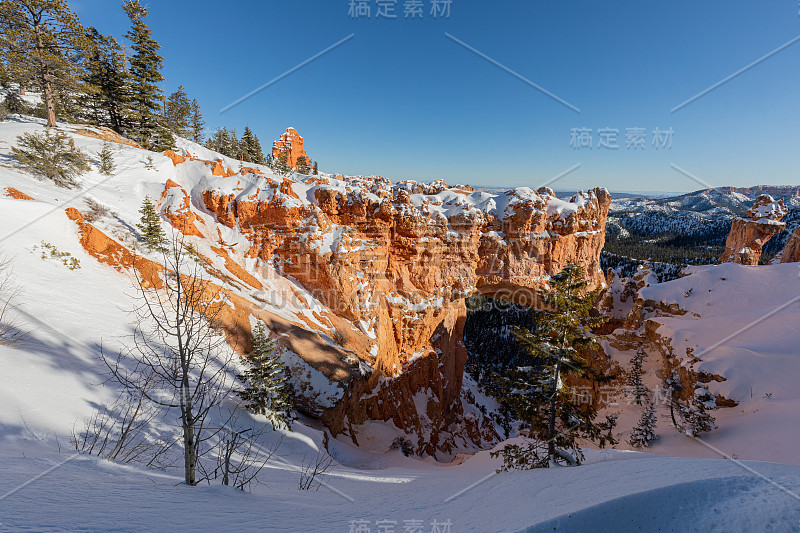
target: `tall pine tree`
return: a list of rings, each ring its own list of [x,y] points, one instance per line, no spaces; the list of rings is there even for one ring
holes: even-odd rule
[[[167,128],[163,126],[162,111],[163,92],[158,83],[165,80],[161,72],[163,65],[163,59],[159,54],[160,44],[154,40],[150,29],[144,21],[148,13],[148,9],[140,4],[138,0],[124,0],[123,7],[131,22],[131,27],[126,36],[134,53],[130,59],[130,75],[132,92],[131,101],[135,131],[132,136],[145,148],[157,151],[162,151],[172,147],[174,140]]]
[[[649,446],[649,443],[659,438],[655,431],[656,427],[656,417],[654,404],[650,403],[644,411],[637,424],[633,429],[629,441],[632,446],[640,448]]]
[[[245,387],[234,392],[245,402],[247,409],[256,414],[265,415],[270,421],[274,427],[284,427],[290,429],[294,416],[291,401],[291,389],[286,376],[285,369],[279,357],[275,352],[274,344],[268,335],[266,328],[262,322],[258,322],[254,328],[252,342],[253,348],[248,357],[243,359],[248,368],[242,374],[238,374],[237,378]]]
[[[626,382],[629,388],[624,391],[629,397],[633,398],[635,405],[643,405],[648,396],[648,389],[642,381],[643,373],[643,363],[647,354],[641,345],[631,360],[631,367]]]
[[[86,39],[88,46],[82,61],[85,90],[80,99],[84,112],[89,120],[96,124],[109,127],[119,134],[126,134],[131,95],[130,93],[129,80],[122,48],[113,36],[104,36],[93,27],[86,29]]]
[[[602,350],[591,330],[601,325],[606,319],[592,316],[592,311],[600,290],[586,292],[588,283],[580,266],[571,262],[551,280],[551,290],[543,294],[542,302],[547,311],[538,311],[540,318],[534,331],[518,328],[516,332],[518,341],[531,357],[501,379],[502,397],[528,427],[531,440],[525,445],[509,445],[494,454],[504,458],[504,469],[522,469],[548,467],[561,463],[577,465],[584,459],[577,439],[583,439],[599,443],[601,447],[616,443],[611,433],[615,423],[614,417],[607,417],[605,422],[594,422],[598,411],[592,402],[580,403],[574,401],[575,396],[564,381],[571,376],[584,378],[596,383],[606,382],[613,378],[598,372],[582,357],[582,353],[593,349]]]
[[[265,160],[260,142],[257,137],[248,126],[246,126],[241,141],[242,150],[246,159],[242,159],[245,161],[260,164],[264,164]]]
[[[189,137],[191,133],[192,103],[189,99],[182,84],[175,92],[169,95],[166,102],[164,115],[167,127],[174,133],[181,137]]]
[[[191,132],[191,140],[198,144],[203,144],[203,134],[205,123],[198,101],[194,98],[191,103],[191,114],[190,118]]]
[[[6,74],[23,87],[35,87],[42,92],[47,126],[53,128],[56,124],[57,92],[65,97],[77,88],[76,55],[84,46],[83,33],[78,17],[69,9],[66,0],[1,0],[0,5],[0,58],[5,65]]]

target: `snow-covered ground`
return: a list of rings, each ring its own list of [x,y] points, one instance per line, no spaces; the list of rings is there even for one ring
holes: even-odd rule
[[[77,226],[63,212],[69,204],[85,210],[83,197],[66,202],[81,191],[66,191],[15,170],[7,151],[19,133],[42,128],[38,122],[14,117],[0,125],[0,252],[9,259],[19,291],[11,317],[28,335],[24,346],[0,347],[0,531],[224,531],[355,532],[634,531],[800,531],[800,465],[800,416],[797,300],[764,322],[707,353],[703,365],[730,378],[715,390],[742,402],[739,408],[716,412],[720,430],[707,438],[710,444],[745,461],[726,460],[702,444],[665,429],[649,455],[622,450],[587,451],[587,463],[581,467],[494,474],[499,463],[486,451],[445,464],[405,457],[398,451],[354,447],[347,439],[329,439],[328,451],[336,463],[318,491],[299,491],[297,466],[314,458],[327,440],[323,428],[311,420],[300,420],[292,433],[270,432],[264,445],[280,444],[260,483],[247,493],[214,484],[191,488],[183,485],[180,471],[147,469],[74,454],[69,442],[70,430],[115,396],[98,356],[100,342],[107,351],[122,346],[133,327],[129,313],[133,286],[129,275],[98,263],[80,244]],[[677,351],[693,346],[696,353],[798,295],[797,264],[752,268],[726,265],[702,269],[692,276],[648,289],[656,299],[676,302],[690,312],[682,317],[662,317],[659,333],[675,337]],[[167,178],[191,189],[166,156],[153,154],[155,170],[145,170],[144,151],[113,145],[119,172],[107,180],[94,169],[84,176],[83,191],[114,213],[96,222],[99,229],[132,245],[129,227],[136,222],[143,196],[160,197]],[[80,269],[70,269],[60,261],[40,256],[43,241],[80,261]],[[100,140],[74,135],[77,145],[95,155],[103,145]],[[5,197],[7,186],[34,197],[33,201]],[[199,157],[214,157],[193,146]],[[222,235],[231,243],[238,235]]]

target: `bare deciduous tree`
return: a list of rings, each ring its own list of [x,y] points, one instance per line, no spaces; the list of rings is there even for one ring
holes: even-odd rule
[[[221,429],[208,427],[208,414],[219,406],[232,386],[227,370],[234,356],[220,331],[218,317],[225,304],[224,297],[215,286],[205,279],[202,267],[190,257],[180,235],[176,234],[162,252],[164,272],[152,274],[152,279],[142,279],[136,268],[137,304],[133,312],[137,326],[130,349],[113,357],[103,354],[103,360],[110,370],[112,378],[134,397],[140,395],[154,404],[177,412],[182,436],[185,483],[191,486],[197,485],[197,465],[203,443],[214,437]]]
[[[17,327],[11,319],[9,311],[12,307],[12,301],[18,293],[18,289],[12,278],[10,262],[7,258],[0,256],[0,346],[20,346],[24,341],[25,334]]]
[[[92,416],[85,420],[82,427],[78,432],[74,427],[69,439],[76,450],[95,455],[112,461],[127,463],[131,462],[158,467],[166,466],[165,460],[167,452],[176,444],[174,438],[161,438],[153,433],[151,424],[162,413],[162,408],[150,402],[141,394],[135,395],[123,390],[112,403],[97,410]]]
[[[235,487],[245,491],[252,483],[258,483],[258,475],[277,451],[282,439],[270,446],[266,447],[261,445],[262,437],[266,434],[268,426],[260,424],[255,427],[246,427],[238,424],[238,419],[233,417],[227,427],[218,434],[217,446],[214,451],[215,459],[212,470],[201,462],[199,466],[205,480],[210,484],[212,479],[220,479],[223,485]]]
[[[300,473],[298,484],[300,490],[318,490],[322,484],[324,476],[333,468],[334,462],[332,458],[320,450],[316,455],[308,461],[304,458],[299,469]]]

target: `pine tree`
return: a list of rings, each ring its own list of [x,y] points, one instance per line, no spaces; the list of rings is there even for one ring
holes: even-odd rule
[[[29,110],[18,94],[15,90],[11,90],[7,92],[3,103],[6,109],[9,114],[23,114]]]
[[[192,131],[192,105],[182,85],[169,96],[166,102],[164,115],[167,127],[174,133],[181,137],[188,137]]]
[[[139,211],[141,215],[140,222],[137,226],[141,234],[142,239],[150,250],[157,251],[165,251],[167,242],[166,236],[161,226],[161,219],[159,213],[149,197],[145,197],[142,206]]]
[[[641,345],[636,354],[631,358],[631,369],[627,378],[627,384],[629,388],[624,390],[626,394],[633,398],[636,405],[643,405],[648,396],[649,390],[642,382],[643,370],[643,361],[648,356]]]
[[[161,151],[173,147],[174,139],[162,122],[162,108],[163,92],[158,83],[165,80],[162,74],[163,59],[158,53],[161,47],[159,43],[153,39],[151,31],[144,21],[148,13],[148,9],[140,4],[138,0],[124,0],[123,7],[131,22],[132,26],[126,36],[131,43],[131,47],[134,53],[130,59],[130,75],[132,92],[131,103],[133,110],[133,119],[136,130],[134,137],[145,148],[157,151]]]
[[[99,153],[100,167],[100,173],[104,175],[109,176],[113,174],[115,170],[115,166],[113,157],[113,153],[111,147],[109,143],[105,142],[102,149]]]
[[[282,175],[286,175],[290,174],[292,170],[288,163],[288,156],[285,152],[281,152],[278,156],[277,160],[273,163],[273,168],[277,174]]]
[[[683,412],[682,406],[680,403],[680,395],[683,389],[682,383],[678,374],[675,370],[672,370],[669,376],[664,381],[664,386],[666,390],[668,403],[669,403],[671,419],[674,427],[682,431],[684,426],[682,418]],[[680,419],[680,423],[676,417],[676,413]]]
[[[263,322],[259,322],[254,328],[252,342],[253,348],[250,355],[242,360],[249,368],[242,373],[237,375],[237,379],[244,385],[243,389],[235,390],[236,394],[244,401],[247,409],[255,414],[264,415],[268,418],[274,427],[284,427],[290,429],[294,417],[291,401],[291,389],[286,376],[285,369],[278,355],[275,355],[275,349],[273,341],[269,337]]]
[[[96,124],[109,127],[119,134],[125,134],[128,126],[129,107],[131,98],[128,73],[125,67],[125,59],[122,48],[113,36],[104,36],[91,26],[86,31],[87,50],[83,56],[82,64],[85,89],[80,98],[80,102],[90,121]]]
[[[206,141],[206,147],[228,157],[237,158],[241,151],[241,147],[236,135],[235,131],[230,131],[226,128],[222,127],[217,129],[213,135]]]
[[[49,130],[42,134],[26,133],[17,138],[17,146],[12,146],[10,155],[16,159],[19,165],[40,177],[52,180],[56,185],[67,188],[72,188],[78,185],[77,177],[90,168],[87,155],[76,147],[73,140],[61,132],[53,133]]]
[[[682,412],[685,423],[685,430],[687,435],[696,437],[701,435],[702,433],[709,432],[716,428],[714,417],[708,411],[716,408],[716,397],[709,390],[704,387],[696,387],[691,406],[682,406]]]
[[[313,167],[313,175],[318,175],[318,162],[315,161]]]
[[[0,5],[0,61],[6,65],[9,76],[21,86],[35,87],[41,90],[48,128],[56,126],[56,92],[67,94],[78,85],[74,57],[84,44],[82,40],[83,32],[78,18],[69,8],[66,0],[1,0]]]
[[[643,413],[636,427],[633,428],[629,442],[632,446],[640,448],[643,447],[648,447],[650,442],[659,438],[655,431],[656,427],[656,422],[655,407],[651,402]]]
[[[258,164],[264,164],[265,160],[260,142],[257,137],[247,125],[241,140],[242,150],[244,153],[244,157],[242,160]]]
[[[203,140],[203,134],[205,123],[198,101],[193,98],[191,105],[191,114],[190,118],[191,132],[191,139],[198,144],[202,144]]]
[[[301,156],[297,158],[295,167],[298,173],[303,174],[309,174],[310,169],[307,158],[305,156]]]
[[[607,417],[605,422],[595,422],[597,410],[592,403],[577,403],[564,379],[571,376],[581,377],[599,384],[613,379],[593,369],[582,356],[582,352],[600,348],[597,338],[590,331],[605,322],[606,318],[590,316],[600,289],[587,293],[583,269],[571,261],[551,282],[552,289],[543,295],[542,302],[549,311],[539,311],[542,317],[534,331],[518,328],[516,333],[518,341],[531,357],[501,378],[502,397],[529,428],[529,436],[534,440],[526,445],[509,445],[494,454],[503,456],[505,469],[521,469],[547,467],[563,462],[579,465],[583,457],[578,438],[598,442],[601,447],[616,442],[611,432],[615,424],[615,417]]]

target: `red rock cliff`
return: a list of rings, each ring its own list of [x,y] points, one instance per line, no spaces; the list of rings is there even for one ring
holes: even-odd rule
[[[297,164],[298,157],[305,157],[307,165],[311,165],[311,161],[303,146],[304,140],[295,129],[290,127],[273,143],[272,156],[277,160],[281,154],[286,153],[288,165],[294,168]]]
[[[776,202],[770,195],[762,194],[756,200],[755,204],[747,213],[745,218],[738,218],[734,220],[726,243],[726,248],[719,262],[733,262],[748,265],[758,265],[763,247],[773,236],[781,232],[786,226],[781,220],[788,212],[782,200]]]

